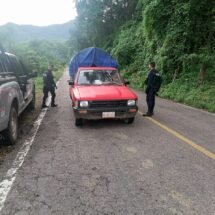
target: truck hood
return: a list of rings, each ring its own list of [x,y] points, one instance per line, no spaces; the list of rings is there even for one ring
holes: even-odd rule
[[[123,85],[124,86],[77,86],[77,89],[79,93],[80,99],[81,100],[90,100],[88,101],[95,100],[122,100],[133,99],[137,99],[137,98],[136,94],[131,91],[128,87]]]

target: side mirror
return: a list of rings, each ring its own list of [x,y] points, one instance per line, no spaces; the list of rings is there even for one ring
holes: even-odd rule
[[[24,76],[19,76],[19,78],[18,78],[21,84],[26,85],[27,84],[28,76],[26,75],[22,75]]]
[[[126,85],[129,85],[131,83],[128,81],[124,81],[125,86]]]
[[[74,81],[72,80],[68,80],[68,84],[71,86],[74,85]]]
[[[34,78],[38,76],[37,72],[33,72],[28,75],[32,78]]]

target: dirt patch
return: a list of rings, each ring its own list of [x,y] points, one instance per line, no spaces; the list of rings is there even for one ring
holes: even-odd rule
[[[14,149],[14,146],[8,146],[4,144],[0,144],[0,166],[4,160],[5,156],[9,153]],[[0,139],[3,141],[5,140]],[[1,136],[0,138],[2,138]]]

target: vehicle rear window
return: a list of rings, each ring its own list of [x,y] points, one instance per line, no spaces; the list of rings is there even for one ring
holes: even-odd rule
[[[10,56],[10,60],[14,71],[16,74],[16,75],[21,76],[26,75],[24,70],[23,69],[23,68],[18,60],[15,56]]]
[[[4,72],[3,65],[1,61],[1,53],[0,56],[0,73],[3,73]]]
[[[98,85],[115,84],[122,84],[122,82],[119,74],[117,70],[81,70],[78,77],[78,84],[83,85]]]
[[[11,64],[9,60],[9,58],[7,54],[3,54],[3,52],[0,56],[1,60],[1,66],[4,72],[12,72],[12,69]]]

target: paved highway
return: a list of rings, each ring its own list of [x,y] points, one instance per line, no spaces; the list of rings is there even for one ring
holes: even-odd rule
[[[157,98],[154,118],[143,118],[141,113],[146,111],[145,95],[141,92],[137,92],[139,97],[139,112],[133,125],[127,125],[120,121],[98,121],[86,122],[84,126],[80,128],[75,127],[71,103],[68,92],[67,73],[60,80],[57,92],[57,102],[59,106],[41,114],[39,119],[35,124],[32,132],[27,140],[21,139],[17,142],[18,149],[11,153],[0,167],[0,214],[5,215],[45,214],[68,215],[96,214],[149,215],[197,214],[202,215],[215,215],[215,115],[165,100]]]

